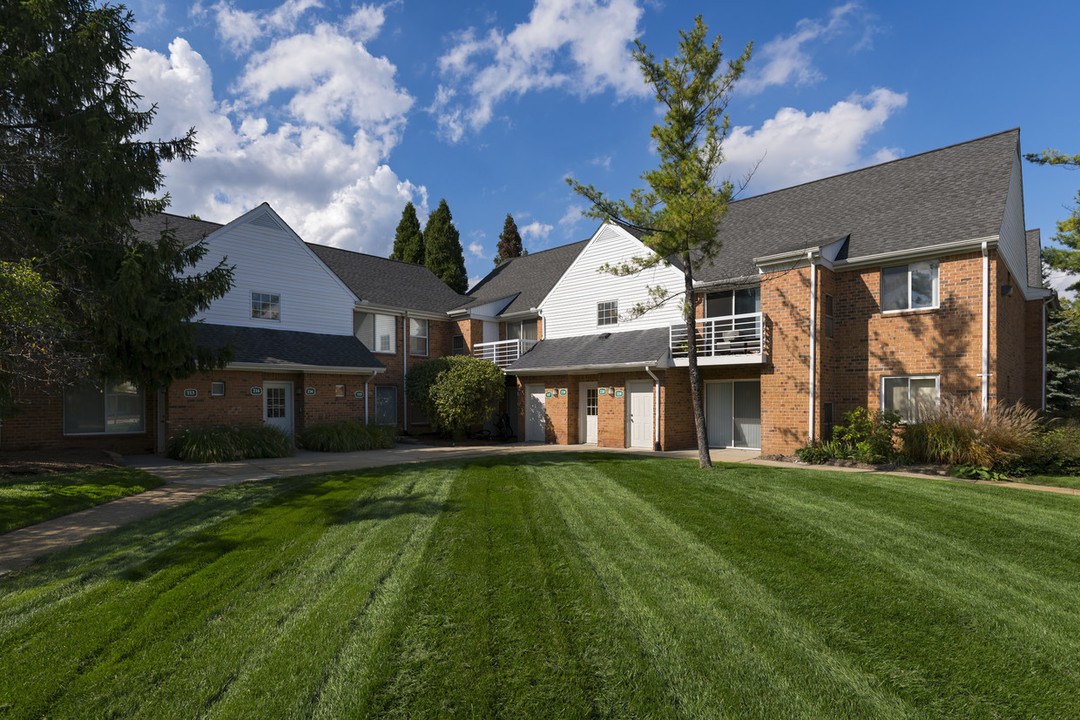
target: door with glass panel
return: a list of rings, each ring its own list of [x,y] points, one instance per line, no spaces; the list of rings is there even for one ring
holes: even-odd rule
[[[760,448],[761,440],[760,420],[761,412],[759,381],[715,381],[705,383],[705,406],[708,442],[711,447],[723,447]]]
[[[598,389],[596,383],[581,383],[579,387],[580,405],[580,412],[581,416],[579,441],[588,444],[597,444],[598,440]]]
[[[293,434],[293,395],[292,390],[293,386],[291,382],[265,382],[263,386],[263,419],[266,424],[276,427],[286,433]]]

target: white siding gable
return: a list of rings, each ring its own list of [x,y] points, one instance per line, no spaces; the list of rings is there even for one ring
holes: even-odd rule
[[[998,248],[1002,257],[1026,296],[1028,295],[1027,280],[1027,248],[1025,228],[1020,162],[1017,156],[1012,166],[1008,191],[999,236]]]
[[[638,303],[649,303],[647,287],[661,285],[674,295],[683,289],[683,275],[677,268],[659,266],[631,276],[619,277],[598,270],[605,263],[616,264],[653,253],[645,245],[617,225],[604,224],[596,233],[540,305],[545,339],[664,327],[681,321],[682,296],[673,298],[662,306],[632,320],[625,319],[625,313]],[[618,324],[597,326],[597,304],[617,299],[620,317]]]
[[[353,309],[356,298],[267,204],[263,204],[211,234],[205,241],[208,251],[195,268],[196,272],[210,269],[224,257],[234,268],[232,289],[197,318],[209,323],[351,336],[353,329]],[[251,296],[253,292],[274,294],[280,297],[280,320],[255,319],[251,317]]]

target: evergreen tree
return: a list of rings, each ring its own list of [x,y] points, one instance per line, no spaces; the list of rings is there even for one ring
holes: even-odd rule
[[[414,205],[411,201],[406,204],[396,230],[393,250],[389,259],[419,264],[425,264],[425,246],[424,239]]]
[[[1061,307],[1051,307],[1047,319],[1047,367],[1046,404],[1049,411],[1061,414],[1073,414],[1080,410],[1080,303],[1061,300]]]
[[[445,199],[442,199],[438,207],[430,216],[423,232],[425,247],[425,258],[424,263],[431,271],[457,293],[464,293],[468,286],[468,278],[458,231],[453,224],[451,212]]]
[[[190,159],[194,152],[194,128],[181,138],[153,141],[138,140],[151,124],[155,110],[139,111],[138,97],[126,76],[132,15],[122,6],[88,0],[33,0],[0,3],[3,50],[0,54],[0,246],[0,258],[11,281],[20,273],[17,288],[39,281],[48,285],[47,295],[55,317],[46,324],[26,325],[22,331],[49,348],[51,367],[68,367],[67,381],[83,378],[124,379],[151,387],[227,359],[227,353],[195,361],[193,327],[185,321],[229,289],[232,269],[223,264],[199,274],[185,274],[205,252],[200,244],[186,247],[167,232],[156,242],[137,238],[131,223],[140,216],[164,210],[168,197],[159,195],[163,178],[160,162]],[[0,382],[10,398],[14,389],[36,383],[20,369],[34,364],[0,364]],[[13,330],[0,326],[0,336]]]
[[[658,62],[639,39],[634,56],[658,103],[666,109],[664,122],[653,127],[651,136],[657,146],[659,165],[641,176],[649,188],[632,190],[630,200],[611,200],[593,187],[568,179],[569,185],[591,203],[590,216],[602,219],[612,218],[646,231],[642,242],[654,252],[650,255],[602,268],[617,275],[632,275],[677,258],[684,277],[683,315],[687,338],[696,338],[693,298],[694,270],[710,262],[721,245],[716,234],[734,191],[731,183],[714,184],[723,158],[721,145],[730,128],[725,113],[732,89],[750,57],[752,46],[748,44],[741,55],[721,70],[720,36],[708,43],[707,28],[699,14],[691,31],[680,31],[679,56]],[[695,341],[687,344],[692,403],[700,467],[711,467],[705,425],[703,398]],[[641,314],[671,298],[667,287],[650,287],[653,304],[637,306],[633,312]]]
[[[497,248],[497,255],[493,261],[496,266],[512,258],[520,257],[524,254],[522,240],[515,221],[511,214],[508,213],[505,220],[503,230],[499,237],[499,242]]]

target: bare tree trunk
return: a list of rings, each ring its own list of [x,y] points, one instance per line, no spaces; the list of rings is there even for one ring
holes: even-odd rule
[[[684,318],[688,342],[688,365],[699,462],[701,468],[712,468],[706,431],[700,375],[697,362],[695,304],[691,259],[688,253],[683,253],[683,259],[686,302],[684,306]]]

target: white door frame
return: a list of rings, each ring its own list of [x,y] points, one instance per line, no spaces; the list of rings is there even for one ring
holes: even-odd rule
[[[293,382],[289,381],[263,381],[263,423],[280,428],[289,434],[293,434],[295,428],[294,413]],[[284,422],[276,422],[277,418],[269,418],[267,412],[267,402],[269,395],[268,390],[273,389],[284,388],[285,412]]]
[[[654,383],[649,380],[636,380],[625,383],[625,447],[647,448],[652,451],[655,447],[655,426],[653,394],[655,390]],[[643,394],[648,393],[649,401],[649,435],[647,444],[633,446],[632,421],[632,403],[635,392]]]
[[[544,411],[544,416],[546,419],[546,404],[545,399],[546,387],[541,384],[525,384],[524,435],[525,442],[546,442],[546,422],[542,422],[539,430],[541,437],[538,439],[529,434],[533,427],[530,415],[530,407],[536,394],[540,396],[541,407]]]
[[[598,444],[598,414],[597,417],[595,435],[592,440],[589,440],[588,435],[587,396],[587,390],[598,390],[598,382],[582,382],[578,384],[579,400],[579,431],[578,442],[584,444]]]
[[[759,387],[759,397],[760,395],[760,379],[738,379],[708,380],[704,381],[704,385],[728,383],[734,386],[735,383],[757,383]],[[730,436],[734,444],[735,433],[734,422],[735,417],[734,408],[734,387],[732,387],[732,413],[729,420],[730,424]],[[708,393],[707,390],[702,393],[703,397],[704,410],[705,417],[708,418]],[[738,449],[760,450],[760,447],[753,448],[731,445],[726,447]],[[758,421],[760,427],[760,413],[759,411]],[[706,435],[708,435],[708,430],[706,427]],[[709,447],[721,447],[711,445]]]

